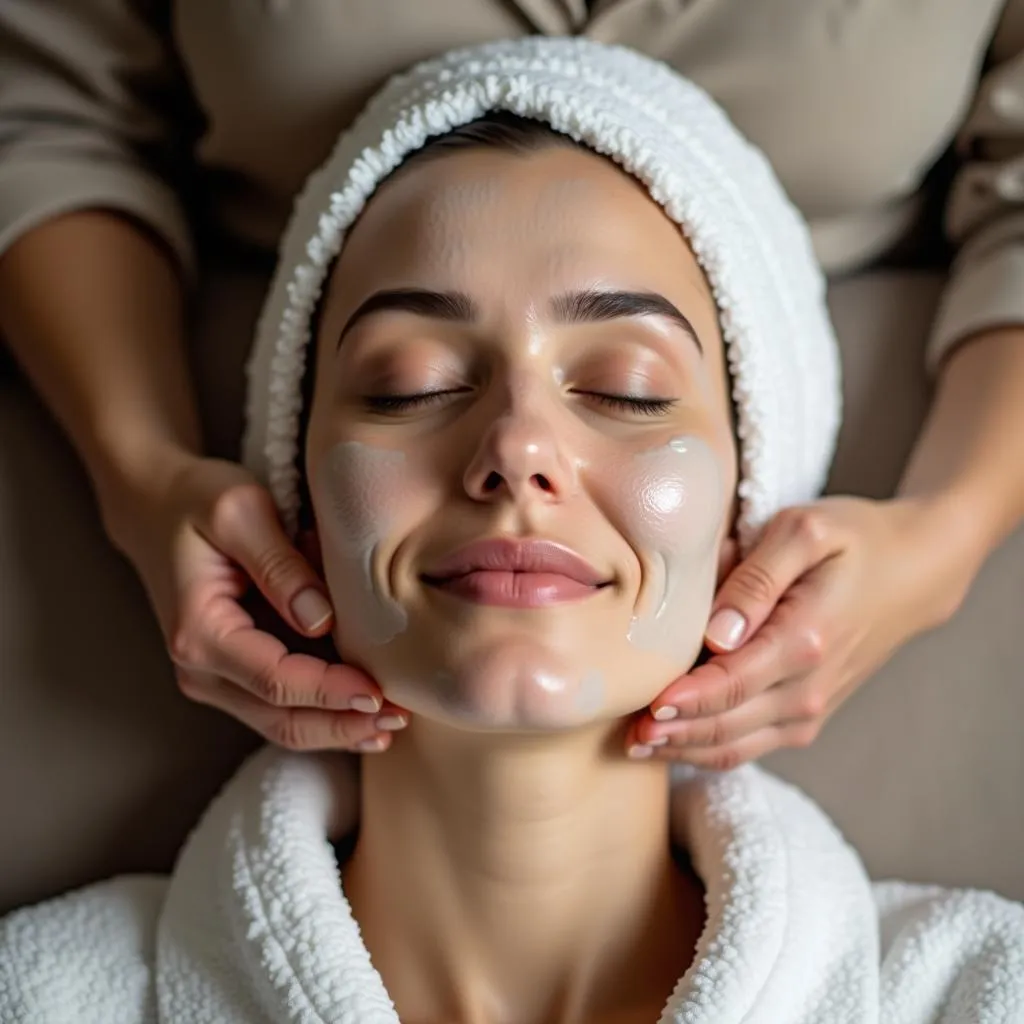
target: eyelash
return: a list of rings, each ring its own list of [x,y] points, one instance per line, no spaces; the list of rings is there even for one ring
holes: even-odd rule
[[[363,400],[369,409],[376,412],[392,414],[409,411],[432,403],[446,396],[464,394],[462,390],[438,390],[406,395],[388,395],[366,396]],[[638,413],[647,416],[656,416],[666,414],[676,403],[676,399],[650,399],[593,392],[574,392],[594,399],[601,404],[615,409]]]

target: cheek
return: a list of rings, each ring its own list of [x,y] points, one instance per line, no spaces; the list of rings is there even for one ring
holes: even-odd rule
[[[378,449],[358,442],[342,442],[333,447],[324,458],[317,476],[317,484],[314,494],[318,521],[333,543],[347,553],[357,554],[378,542],[393,526],[400,507],[401,485],[406,460],[404,452]]]
[[[680,437],[661,448],[634,456],[621,470],[618,501],[625,535],[641,562],[642,578],[629,638],[637,647],[664,655],[681,668],[687,667],[700,649],[701,636],[712,597],[717,564],[717,550],[726,509],[723,474],[715,451],[704,441],[695,437]]]
[[[341,442],[327,452],[315,474],[312,492],[320,534],[325,572],[336,614],[337,633],[347,647],[377,646],[389,642],[406,629],[406,613],[387,593],[378,552],[392,539],[400,524],[406,461],[403,452],[379,449],[357,442]]]
[[[626,518],[637,539],[645,545],[680,556],[688,554],[703,555],[714,542],[724,514],[723,482],[717,458],[709,445],[697,437],[682,437],[673,440],[663,447],[634,456],[623,478],[630,498]]]

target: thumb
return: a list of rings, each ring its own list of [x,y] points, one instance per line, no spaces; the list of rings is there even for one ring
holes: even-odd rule
[[[281,525],[276,509],[268,492],[257,484],[235,486],[220,495],[210,513],[209,522],[197,524],[209,541],[240,566],[283,619],[299,632],[308,636],[321,636],[327,632],[333,618],[333,612],[322,582],[308,562],[292,544]]]
[[[706,644],[718,653],[737,649],[754,635],[795,581],[838,549],[820,511],[808,507],[782,510],[769,524],[752,550],[727,576],[716,596],[705,634]]]

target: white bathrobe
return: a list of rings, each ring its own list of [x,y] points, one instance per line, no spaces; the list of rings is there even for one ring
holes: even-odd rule
[[[266,748],[250,759],[212,805],[186,845],[171,878],[132,876],[104,882],[14,913],[0,922],[0,1021],[4,1024],[315,1024],[394,1024],[398,1020],[382,980],[373,967],[341,887],[329,829],[356,824],[358,794],[355,773],[347,757],[299,756]],[[687,847],[706,889],[707,921],[693,966],[680,979],[660,1018],[661,1024],[928,1022],[1024,1023],[1024,908],[991,894],[867,881],[861,862],[818,808],[797,790],[750,765],[726,775],[677,772],[671,807],[673,838]]]

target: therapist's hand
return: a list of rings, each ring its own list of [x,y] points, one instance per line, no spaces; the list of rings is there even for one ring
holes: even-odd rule
[[[388,748],[391,731],[407,719],[400,709],[386,704],[377,685],[361,671],[304,653],[291,653],[280,639],[258,628],[241,601],[255,587],[299,637],[315,638],[329,635],[334,617],[323,584],[307,560],[291,544],[281,526],[270,495],[242,466],[174,451],[153,459],[147,469],[103,495],[101,503],[107,533],[140,574],[158,617],[182,692],[190,699],[219,708],[278,745],[297,750],[330,749],[376,751]]]
[[[627,740],[629,756],[664,758],[724,771],[783,747],[813,743],[827,717],[910,637],[946,622],[960,606],[983,557],[966,538],[963,517],[950,508],[913,500],[878,501],[831,496],[806,507],[784,510],[773,519],[748,557],[729,571],[716,596],[704,641],[714,656],[672,684],[631,724]]]

